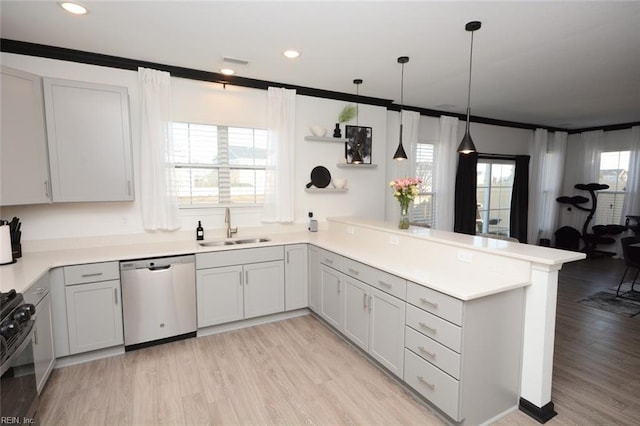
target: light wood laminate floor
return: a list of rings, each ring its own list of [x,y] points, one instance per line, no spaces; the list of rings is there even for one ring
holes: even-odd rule
[[[440,419],[412,397],[408,392],[311,315],[275,323],[157,346],[101,360],[55,370],[41,396],[40,413],[43,425],[63,425],[296,424],[377,424],[428,425],[443,424]],[[640,417],[640,318],[627,318],[579,305],[575,300],[616,283],[624,268],[624,262],[606,258],[567,264],[560,273],[554,366],[553,399],[559,414],[547,424],[568,425],[637,425]],[[539,424],[518,410],[499,421],[499,425],[534,425]]]

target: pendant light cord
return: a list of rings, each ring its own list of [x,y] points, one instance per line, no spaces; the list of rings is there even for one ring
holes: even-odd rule
[[[471,90],[472,68],[473,43],[474,33],[476,31],[471,31],[471,47],[470,52],[469,71],[468,94],[467,118],[467,122],[466,127],[467,131],[469,130],[470,118],[470,106]]]

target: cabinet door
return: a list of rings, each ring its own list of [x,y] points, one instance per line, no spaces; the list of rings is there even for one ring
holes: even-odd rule
[[[284,311],[284,261],[273,261],[246,265],[244,267],[244,298],[245,318],[250,318]]]
[[[204,327],[239,320],[244,317],[242,279],[243,281],[243,271],[242,266],[231,266],[198,270],[196,279],[197,285],[197,311],[198,327]]]
[[[313,246],[309,246],[308,251],[308,304],[310,309],[319,314],[321,311],[321,283],[320,256],[319,250]]]
[[[298,244],[294,245],[285,246],[285,311],[303,308],[308,306],[308,265],[307,244]]]
[[[49,187],[49,167],[45,129],[42,78],[39,76],[2,66],[0,87],[2,119],[1,125],[0,150],[0,206],[45,203],[51,202]]]
[[[74,354],[124,344],[123,335],[121,301],[120,292],[120,284],[118,280],[70,286],[65,287],[68,324],[70,353]]]
[[[53,198],[54,202],[124,201],[133,200],[132,161],[128,95],[126,87],[111,86],[57,79],[44,78],[44,87],[47,136],[49,149]]]
[[[369,350],[370,355],[398,377],[402,378],[403,374],[404,354],[404,341],[405,309],[406,305],[405,302],[375,288],[371,288],[371,316]]]
[[[353,278],[344,277],[344,327],[343,332],[350,340],[359,346],[365,351],[369,351],[370,299],[369,295],[370,287],[366,284]]]
[[[320,265],[320,276],[321,298],[320,315],[333,326],[339,330],[342,330],[343,318],[342,288],[341,273],[325,265]]]
[[[53,335],[52,323],[51,300],[48,293],[37,306],[34,333],[34,341],[33,348],[36,380],[38,393],[41,392],[54,365],[55,361]]]

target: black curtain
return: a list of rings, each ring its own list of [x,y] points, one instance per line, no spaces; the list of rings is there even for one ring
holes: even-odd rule
[[[528,199],[529,191],[529,156],[516,156],[515,161],[516,162],[511,202],[510,227],[510,236],[516,238],[522,243],[527,243],[528,207],[529,203]]]
[[[477,188],[477,163],[478,157],[477,153],[472,153],[468,154],[459,154],[455,188],[455,209],[454,232],[476,235],[476,226],[477,204],[476,198]]]

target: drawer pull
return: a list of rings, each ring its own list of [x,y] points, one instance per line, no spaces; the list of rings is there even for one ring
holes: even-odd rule
[[[420,298],[420,300],[421,302],[431,306],[434,308],[436,308],[438,307],[438,303],[427,300],[429,299],[424,298]]]
[[[435,384],[433,384],[429,382],[422,376],[418,376],[418,380],[430,388],[430,389],[435,390]]]
[[[101,272],[96,273],[82,274],[81,277],[86,278],[93,277],[97,277],[103,275],[103,273]]]
[[[419,346],[419,350],[423,353],[430,357],[431,358],[436,358],[436,353],[428,351],[427,349],[422,346]]]
[[[437,329],[430,326],[423,322],[419,322],[419,325],[424,328],[428,330],[430,332],[434,334],[438,333],[437,332]]]
[[[392,285],[388,283],[381,280],[378,280],[379,284],[385,287],[390,288],[392,287]]]
[[[352,268],[348,268],[348,270],[351,274],[356,275],[360,274],[359,273],[359,271]]]
[[[325,261],[326,263],[331,265],[332,263],[333,265],[333,260],[326,258],[325,257]]]
[[[366,293],[364,293],[363,296],[363,306],[366,310],[367,306],[367,300],[368,298]]]
[[[118,292],[117,288],[114,288],[114,297],[115,305],[118,305]]]
[[[33,293],[37,295],[43,294],[46,290],[45,288],[38,288],[34,290]]]

